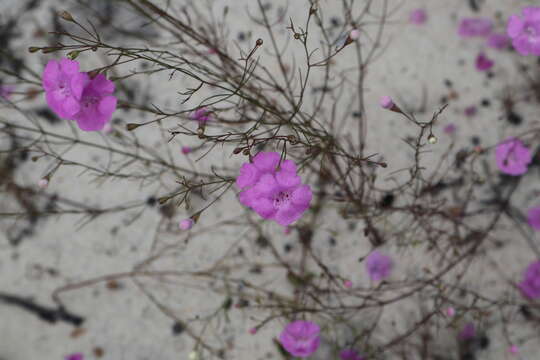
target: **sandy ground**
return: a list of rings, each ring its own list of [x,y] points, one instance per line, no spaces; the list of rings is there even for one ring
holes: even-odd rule
[[[474,69],[474,58],[482,46],[480,41],[460,39],[456,33],[458,18],[474,15],[466,1],[456,0],[434,1],[409,0],[405,2],[389,1],[396,9],[386,29],[386,50],[370,69],[366,93],[369,115],[368,152],[381,154],[390,167],[379,174],[381,180],[397,169],[408,166],[412,159],[400,139],[414,133],[404,120],[378,108],[377,101],[382,94],[392,95],[400,103],[414,108],[422,104],[422,91],[426,92],[425,112],[418,115],[428,117],[452,91],[458,94],[442,117],[436,131],[439,141],[426,157],[426,166],[435,166],[437,157],[454,140],[454,147],[469,146],[472,136],[480,136],[482,144],[491,145],[534,124],[538,109],[520,108],[526,124],[518,129],[510,128],[497,119],[499,103],[494,100],[504,86],[516,77],[514,58],[505,52],[486,51],[496,62],[492,80]],[[71,215],[40,221],[35,234],[14,247],[9,244],[7,234],[14,221],[3,221],[0,226],[0,290],[29,297],[41,304],[52,306],[51,294],[59,286],[109,274],[131,271],[144,260],[160,251],[167,251],[167,256],[150,267],[155,270],[173,269],[185,271],[205,270],[228,251],[243,247],[249,261],[263,261],[269,256],[254,244],[253,235],[247,228],[215,225],[220,222],[240,220],[247,215],[231,192],[187,234],[176,230],[176,222],[190,214],[183,208],[178,208],[171,220],[164,220],[157,208],[143,206],[124,213],[107,215],[88,223],[82,216]],[[83,335],[73,337],[73,326],[61,322],[51,326],[31,313],[0,304],[0,360],[61,359],[67,354],[82,351],[92,360],[95,348],[104,349],[104,359],[187,359],[194,343],[184,334],[172,335],[173,319],[164,315],[132,280],[121,279],[117,291],[101,284],[66,293],[62,298],[69,310],[85,318]],[[174,188],[174,173],[164,177],[163,184],[117,181],[102,182],[83,173],[76,167],[63,167],[55,175],[46,191],[73,198],[83,203],[111,207],[125,202],[144,203],[149,196],[160,196]],[[232,348],[227,354],[227,359],[279,358],[271,341],[280,331],[284,322],[272,322],[253,337],[247,331],[261,319],[255,310],[233,308],[225,318],[209,327],[206,333]],[[370,250],[360,227],[351,231],[345,221],[336,220],[322,226],[316,237],[317,251],[357,284],[363,284],[364,271],[356,260]],[[182,319],[189,322],[208,315],[224,301],[226,295],[207,290],[214,285],[210,281],[179,280],[165,284],[145,279],[144,284]],[[18,26],[23,35],[14,45],[22,54],[28,46],[43,43],[44,39],[32,39],[32,33],[38,26],[49,27],[51,9],[70,8],[75,16],[84,17],[83,11],[71,2],[44,1],[38,9],[24,14]],[[175,93],[182,84],[168,80],[168,74],[156,74],[135,90],[137,101],[143,102],[150,93],[159,105],[172,108],[179,106]],[[225,5],[229,5],[230,37],[234,38],[241,31],[266,39],[262,29],[250,24],[245,9],[255,10],[254,1],[215,0],[215,14]],[[516,243],[507,251],[491,252],[488,261],[500,262],[509,278],[518,277],[524,264],[533,260],[524,243]],[[197,139],[176,139],[168,144],[163,142],[158,129],[149,130],[138,138],[158,151],[170,151],[179,165],[194,166],[195,154],[187,159],[180,152],[180,145],[197,144]],[[421,254],[388,245],[384,250],[399,255],[395,280],[417,277],[426,261]],[[484,3],[479,14],[492,17],[499,12],[505,17],[532,1],[511,1],[495,0]],[[388,308],[385,324],[397,319],[392,336],[414,318],[410,303]],[[509,357],[499,329],[489,329],[493,341],[488,349],[479,353],[479,359],[504,359]],[[25,165],[18,174],[23,184],[34,185],[52,165],[45,160]],[[292,244],[293,250],[283,256],[292,260],[298,256],[297,234],[284,235],[272,225],[267,225],[276,248],[282,251],[284,244]],[[243,274],[248,278],[287,291],[283,272],[275,271],[258,276]],[[69,159],[91,159],[97,166],[109,160],[103,155],[79,147],[66,154]],[[223,163],[232,168],[241,162],[227,153],[216,151],[200,167]],[[467,285],[491,292],[490,274],[472,270],[478,275],[467,280]],[[417,7],[425,8],[429,17],[426,26],[408,24],[408,12]],[[290,1],[287,16],[303,20],[307,11],[306,0]],[[529,342],[521,350],[521,359],[534,359],[540,348],[540,343]],[[27,62],[38,72],[51,56],[27,54]],[[451,329],[440,332],[441,348],[456,349]],[[132,113],[118,112],[119,132],[124,123],[148,120]],[[0,4],[0,14],[9,14],[20,1],[3,0]],[[457,125],[457,135],[453,138],[443,134],[442,127],[449,123]],[[473,118],[464,117],[463,109],[477,104],[479,113]],[[337,60],[338,66],[353,66],[351,59],[346,51]],[[532,205],[534,198],[527,192],[518,196],[525,206]],[[109,135],[85,134],[89,139],[106,143]],[[85,67],[102,63],[102,59],[84,56]],[[332,13],[334,1],[322,0],[320,6]],[[23,103],[21,107],[31,109],[44,104],[41,98],[34,103]],[[521,327],[513,325],[511,337],[519,337]],[[67,126],[54,129],[67,134],[73,131]],[[500,296],[516,297],[507,287]],[[492,106],[480,106],[482,99],[491,99]],[[338,246],[328,245],[330,235],[336,239]],[[532,193],[537,185],[532,182],[527,186]],[[0,206],[9,208],[8,201],[0,200]],[[323,351],[313,359],[326,358]],[[384,343],[384,336],[379,334],[377,340]],[[21,116],[11,109],[10,116]],[[194,207],[205,203],[200,199]]]

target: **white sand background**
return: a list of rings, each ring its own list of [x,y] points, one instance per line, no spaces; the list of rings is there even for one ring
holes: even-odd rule
[[[450,138],[441,132],[444,124],[453,123],[457,126],[456,149],[470,144],[470,136],[480,136],[484,145],[491,145],[517,131],[503,126],[497,117],[500,112],[494,100],[489,108],[479,107],[479,114],[470,120],[463,115],[463,108],[487,98],[491,99],[516,77],[513,54],[486,50],[495,61],[495,79],[487,84],[485,75],[474,70],[474,59],[482,46],[480,40],[462,40],[457,35],[457,21],[464,16],[479,15],[493,17],[499,11],[504,17],[535,1],[486,0],[479,14],[472,13],[466,0],[390,1],[391,6],[398,7],[385,30],[388,48],[369,69],[366,93],[368,117],[368,153],[380,153],[390,166],[378,173],[381,180],[397,169],[409,166],[413,157],[400,138],[416,133],[403,119],[378,107],[378,97],[387,94],[415,108],[422,102],[422,87],[427,90],[426,119],[440,106],[440,98],[450,93],[443,80],[450,79],[459,97],[451,102],[436,128],[439,141],[425,159],[425,166],[435,166],[437,157],[450,143]],[[193,271],[205,269],[235,246],[242,246],[251,262],[269,260],[269,256],[255,245],[253,235],[246,228],[215,225],[220,221],[244,218],[246,214],[231,191],[213,210],[206,212],[191,233],[176,231],[176,222],[191,214],[183,208],[178,209],[171,223],[165,222],[155,208],[148,208],[132,223],[126,224],[139,210],[118,215],[106,215],[82,227],[81,216],[69,215],[42,221],[33,237],[25,239],[17,248],[10,246],[4,233],[13,221],[1,221],[0,226],[0,288],[3,292],[32,297],[39,303],[52,306],[51,294],[57,288],[66,284],[113,273],[132,271],[137,264],[154,254],[168,244],[176,244],[169,255],[151,268]],[[51,325],[20,309],[0,304],[0,360],[59,359],[72,352],[84,352],[90,360],[95,347],[104,348],[104,359],[121,360],[187,359],[194,343],[184,334],[173,336],[170,330],[174,320],[164,315],[130,280],[121,280],[122,289],[109,291],[103,283],[67,293],[62,298],[69,310],[85,317],[84,334],[75,339],[70,336],[74,328],[63,323]],[[117,180],[98,183],[75,167],[63,167],[55,174],[47,191],[105,208],[130,201],[143,202],[151,195],[164,195],[173,189],[175,174],[164,176],[164,184],[149,184]],[[230,324],[223,318],[219,327],[207,330],[211,338],[218,334],[224,345],[233,344],[226,354],[227,359],[279,359],[271,340],[281,331],[284,321],[272,322],[253,337],[247,331],[264,317],[255,311],[232,309],[229,313]],[[357,260],[371,249],[361,226],[350,232],[345,221],[335,221],[329,214],[329,221],[318,230],[315,240],[316,251],[356,284],[365,284],[365,272]],[[210,291],[208,282],[180,281],[165,286],[156,281],[144,280],[148,287],[181,318],[188,321],[208,315],[224,300],[225,295]],[[267,32],[249,22],[245,9],[255,12],[257,2],[250,0],[215,0],[213,12],[218,15],[225,4],[230,7],[227,25],[233,40],[239,31],[252,32],[253,40],[260,37],[269,45]],[[43,1],[40,9],[24,15],[19,25],[25,37],[15,42],[20,51],[44,41],[30,38],[37,25],[49,26],[49,8],[69,8],[78,19],[86,16],[72,1]],[[171,79],[164,73],[146,78],[137,91],[137,101],[143,101],[145,92],[152,92],[155,103],[170,108],[180,107],[176,91],[182,91],[188,85]],[[518,279],[525,264],[534,259],[523,240],[513,242],[511,247],[491,252],[489,258],[505,269],[508,278]],[[376,339],[382,344],[413,324],[414,303],[399,303],[384,313],[389,330],[377,332]],[[387,245],[384,250],[395,257],[397,266],[393,279],[400,280],[417,276],[424,264],[429,263],[422,253]],[[167,144],[162,141],[158,129],[148,127],[136,134],[143,143],[155,146],[155,151],[170,151],[178,164],[189,165],[180,151],[180,145],[196,144],[198,139],[178,138]],[[490,328],[491,346],[478,354],[480,359],[508,359],[507,346],[498,328]],[[471,270],[465,285],[486,292],[494,291],[490,280],[499,275],[483,272],[489,267],[484,263]],[[270,239],[281,252],[285,243],[293,244],[293,251],[283,256],[292,261],[300,256],[296,231],[286,237],[275,225],[267,225],[266,232],[276,234]],[[35,185],[52,163],[44,160],[25,165],[18,175],[22,184]],[[283,271],[270,271],[256,277],[245,274],[246,278],[273,286],[278,291],[291,292]],[[230,156],[230,152],[218,150],[197,165],[207,169],[210,164],[232,168],[239,165],[242,158]],[[290,0],[287,16],[303,23],[309,7],[307,0]],[[107,161],[106,155],[78,148],[65,155],[70,159],[92,159],[98,165]],[[419,7],[427,9],[428,21],[423,27],[408,24],[409,11]],[[456,346],[450,331],[440,331],[441,349],[454,359]],[[530,341],[521,348],[521,359],[539,359],[540,341]],[[538,109],[523,107],[520,111],[528,125],[520,126],[519,131],[538,121]],[[49,56],[27,54],[28,62],[38,73]],[[141,122],[152,118],[119,111],[114,115],[126,122]],[[322,0],[319,7],[329,15],[337,10],[338,0]],[[101,63],[101,59],[88,54],[78,59],[85,69]],[[354,66],[352,55],[345,50],[337,59],[337,66]],[[9,14],[19,1],[1,0],[0,14]],[[524,193],[517,195],[524,207],[535,203]],[[80,136],[103,142],[102,135],[85,133]],[[339,245],[330,249],[327,238],[332,234]],[[516,339],[523,329],[513,325],[511,337]],[[12,110],[1,109],[2,116],[21,116]],[[8,199],[0,199],[0,207],[11,209]],[[517,297],[509,286],[503,284],[508,297]],[[66,126],[53,129],[68,134],[72,131]],[[282,24],[281,41],[286,35],[286,24]],[[56,269],[55,276],[39,269]],[[532,179],[527,189],[539,188]],[[236,54],[232,43],[227,46],[230,53]],[[33,108],[35,104],[23,103],[21,107]],[[188,105],[195,106],[200,99],[193,99]],[[389,325],[393,319],[397,324],[392,331]],[[196,236],[201,229],[208,229],[202,236]],[[174,128],[174,120],[163,126]],[[323,351],[313,359],[324,359]],[[274,7],[285,3],[276,0]]]

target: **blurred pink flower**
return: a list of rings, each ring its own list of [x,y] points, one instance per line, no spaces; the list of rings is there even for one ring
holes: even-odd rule
[[[43,87],[45,91],[46,99],[49,106],[59,117],[66,119],[70,119],[81,110],[80,102],[84,87],[89,81],[88,74],[79,72],[79,62],[65,58],[58,61],[53,59],[48,62],[44,70],[42,80]]]
[[[521,175],[527,172],[528,165],[532,160],[532,156],[530,150],[518,139],[510,137],[503,142],[497,145],[495,153],[497,166],[504,173],[510,175]]]
[[[284,160],[279,166],[280,156],[278,152],[261,152],[253,158],[253,163],[245,162],[240,169],[240,174],[236,180],[236,185],[243,190],[239,193],[239,201],[244,205],[251,208],[262,217],[266,219],[272,219],[281,225],[287,226],[299,219],[308,208],[312,198],[312,193],[309,185],[301,185],[301,179],[296,172],[296,165],[290,160]]]
[[[473,323],[470,322],[466,324],[465,325],[459,334],[459,339],[464,340],[472,339],[476,335],[476,331],[475,327]]]
[[[448,124],[443,128],[443,132],[446,134],[450,135],[455,133],[456,129],[456,125],[452,123],[449,124]]]
[[[474,116],[477,112],[477,110],[476,106],[472,105],[465,108],[464,112],[466,116],[470,117]]]
[[[9,99],[14,89],[14,86],[8,85],[0,85],[0,97],[5,99]]]
[[[193,121],[194,120],[198,121],[201,126],[210,120],[209,110],[205,107],[201,107],[193,112],[190,117]]]
[[[192,228],[194,224],[194,221],[190,218],[185,219],[181,220],[179,224],[179,228],[182,230],[188,230]]]
[[[521,17],[518,15],[513,15],[509,17],[507,27],[507,32],[512,40],[513,47],[522,55],[527,55],[532,54],[540,56],[540,7],[529,6],[522,9]]]
[[[385,109],[391,109],[394,105],[392,98],[388,96],[382,96],[379,101],[381,107]]]
[[[534,229],[538,231],[540,231],[540,206],[536,207],[533,207],[528,210],[527,219],[528,224]]]
[[[446,315],[449,317],[453,317],[455,314],[455,309],[452,307],[450,307],[446,309]]]
[[[491,34],[493,25],[491,20],[487,18],[463,18],[460,22],[459,26],[458,33],[461,37],[467,38],[472,37],[485,37]]]
[[[70,355],[69,355],[65,357],[65,360],[84,360],[84,355],[81,353],[75,353]]]
[[[350,39],[355,40],[357,40],[358,39],[360,35],[360,31],[356,29],[354,29],[350,31],[349,35]]]
[[[523,295],[531,299],[536,299],[540,298],[540,261],[535,261],[530,264],[525,271],[522,282],[518,284]]]
[[[364,358],[359,355],[358,352],[352,349],[345,349],[340,352],[340,359],[343,360],[364,360]]]
[[[115,87],[114,83],[106,78],[104,74],[98,74],[95,78],[91,79],[89,83],[85,86],[80,99],[80,111],[72,117],[77,121],[79,128],[84,131],[100,131],[111,119],[112,115],[116,108],[117,102],[117,98],[111,94],[114,92]]]
[[[297,320],[288,324],[285,329],[281,332],[279,340],[284,349],[292,355],[303,358],[307,357],[314,353],[318,348],[320,344],[320,327],[315,323],[308,321]]]
[[[486,71],[492,68],[494,64],[494,61],[493,61],[487,57],[484,53],[480,53],[477,57],[475,63],[476,69],[479,71]]]
[[[425,10],[421,8],[420,8],[413,10],[410,14],[409,21],[414,24],[419,25],[420,25],[424,24],[427,20],[427,14]]]
[[[519,348],[515,345],[511,345],[508,349],[509,353],[514,354],[520,353],[519,352]]]
[[[352,281],[348,280],[345,280],[344,282],[344,286],[347,288],[352,288],[353,284]]]
[[[491,48],[500,50],[508,47],[510,43],[510,39],[506,34],[496,33],[492,33],[494,34],[489,35],[486,42],[487,46]]]
[[[183,154],[187,154],[192,152],[192,148],[188,146],[182,146],[181,151]]]
[[[368,255],[366,259],[366,269],[372,281],[376,282],[384,279],[390,276],[391,271],[393,267],[393,263],[392,259],[388,256],[384,255],[376,249]]]

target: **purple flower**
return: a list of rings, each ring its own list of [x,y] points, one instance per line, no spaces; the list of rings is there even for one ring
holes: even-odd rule
[[[190,116],[191,119],[194,120],[198,121],[201,126],[210,120],[209,111],[206,107],[201,107],[192,113]]]
[[[484,53],[480,53],[477,57],[475,62],[476,68],[479,71],[486,71],[493,67],[494,63],[494,61],[493,61],[487,57]]]
[[[115,87],[114,83],[106,78],[103,74],[99,74],[94,78],[84,87],[80,101],[80,111],[72,117],[77,121],[79,128],[84,131],[98,131],[103,129],[104,125],[111,120],[112,115],[116,108],[117,102],[117,98],[111,94],[114,92]]]
[[[342,350],[340,353],[340,359],[343,360],[364,360],[355,350],[349,349],[345,349],[347,350]]]
[[[508,19],[507,30],[508,35],[512,38],[512,43],[514,47],[520,54],[525,55],[533,54],[540,56],[540,7],[526,7],[522,9],[522,16],[517,15],[513,15]]]
[[[486,37],[491,33],[493,25],[491,20],[486,18],[465,18],[460,21],[459,28],[458,32],[460,36],[465,38],[474,37]]]
[[[6,85],[0,85],[0,97],[5,99],[9,99],[14,89],[14,86]]]
[[[81,110],[80,102],[83,90],[89,80],[88,74],[79,72],[79,62],[65,58],[59,61],[53,59],[48,62],[43,73],[42,83],[46,94],[46,99],[49,106],[60,118],[70,119]]]
[[[538,231],[540,231],[540,207],[533,207],[528,210],[527,219],[528,224],[534,229]]]
[[[427,19],[427,14],[425,10],[420,8],[413,10],[410,14],[410,15],[409,19],[412,24],[421,25],[425,23]]]
[[[366,269],[372,281],[376,282],[386,278],[389,276],[393,267],[393,263],[392,259],[388,256],[384,255],[379,251],[375,250],[368,255],[366,259]]]
[[[476,331],[475,327],[473,323],[470,322],[466,324],[465,325],[459,334],[459,339],[464,340],[472,339],[476,335]]]
[[[477,110],[476,106],[472,105],[465,108],[464,112],[466,116],[471,117],[477,114]]]
[[[487,46],[491,48],[500,50],[506,48],[507,48],[510,43],[510,38],[505,34],[498,33],[494,33],[490,35],[489,36],[486,42]]]
[[[447,124],[443,129],[443,131],[444,133],[449,135],[454,134],[457,128],[455,124],[451,123],[449,124]]]
[[[296,172],[296,165],[291,160],[284,160],[279,166],[280,156],[277,152],[261,152],[253,158],[253,163],[244,163],[240,169],[240,174],[236,180],[236,185],[243,190],[239,193],[239,199],[242,204],[251,208],[262,217],[266,219],[272,219],[281,225],[287,226],[299,219],[308,208],[312,197],[312,193],[309,185],[301,185],[301,179]]]
[[[540,298],[540,261],[536,261],[529,264],[524,274],[522,282],[519,285],[519,287],[524,296],[531,299],[536,299]]]
[[[279,340],[284,349],[292,355],[303,358],[311,355],[318,349],[320,342],[320,327],[315,323],[308,321],[297,320],[288,324],[282,332],[281,332]]]
[[[379,101],[380,106],[385,109],[389,109],[393,108],[394,104],[394,103],[391,97],[387,96],[382,96]]]
[[[503,173],[516,176],[517,175],[521,175],[527,172],[528,165],[532,160],[532,156],[530,150],[518,139],[510,137],[503,142],[497,145],[495,154],[497,166]]]
[[[70,355],[69,355],[65,357],[65,360],[84,360],[84,355],[81,353],[75,353]]]

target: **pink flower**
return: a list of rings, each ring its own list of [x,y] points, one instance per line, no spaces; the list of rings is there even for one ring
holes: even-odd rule
[[[348,280],[345,280],[344,282],[344,286],[347,288],[352,288],[353,284],[352,281]]]
[[[94,78],[85,86],[80,99],[80,110],[73,118],[77,123],[80,129],[84,131],[100,131],[111,119],[112,115],[116,108],[117,102],[117,98],[111,94],[114,92],[115,87],[114,83],[106,78],[103,74],[99,74]]]
[[[0,97],[5,99],[9,99],[14,89],[14,86],[6,85],[0,85]]]
[[[494,63],[494,61],[493,61],[487,57],[484,53],[480,53],[477,57],[475,62],[476,68],[479,71],[484,71],[488,70],[493,67]]]
[[[181,152],[184,154],[187,154],[191,152],[192,152],[192,148],[188,146],[184,146],[181,148]]]
[[[449,317],[453,317],[455,314],[455,309],[452,307],[450,307],[446,309],[446,315]]]
[[[456,129],[456,125],[452,123],[449,123],[451,124],[447,124],[443,129],[443,132],[446,134],[450,135],[454,133],[455,133]]]
[[[257,329],[258,328],[254,327],[249,329],[249,333],[252,335],[255,335],[257,333]]]
[[[352,349],[345,349],[340,352],[340,359],[343,360],[363,360],[363,357],[360,356],[357,351],[356,351]]]
[[[65,360],[84,360],[84,355],[81,353],[75,353],[70,355],[69,355],[65,357]]]
[[[356,29],[352,29],[354,30],[351,30],[349,36],[351,40],[356,40],[358,39],[360,35],[360,31]]]
[[[198,121],[201,126],[210,120],[209,111],[209,110],[204,107],[201,107],[192,113],[190,117],[193,121],[194,120]]]
[[[540,207],[533,207],[528,210],[527,219],[528,224],[534,229],[538,231],[540,231]]]
[[[459,334],[459,339],[464,340],[472,339],[476,335],[476,331],[475,327],[473,323],[470,322],[466,324],[465,325],[464,327]]]
[[[470,117],[474,116],[477,112],[477,108],[473,105],[466,107],[464,112],[466,116]]]
[[[528,165],[532,160],[532,156],[530,151],[521,141],[521,140],[510,137],[496,147],[496,162],[498,167],[503,173],[516,176],[517,175],[521,175],[527,172]]]
[[[491,48],[500,50],[506,48],[507,48],[510,43],[510,39],[506,34],[494,33],[490,35],[489,36],[486,42],[487,46]]]
[[[519,348],[515,345],[513,345],[508,348],[508,352],[512,354],[516,354],[519,353]]]
[[[518,285],[523,295],[531,299],[536,299],[540,298],[540,261],[530,263],[524,274],[522,282]]]
[[[409,19],[412,24],[421,25],[425,23],[427,19],[427,14],[425,10],[420,8],[413,10],[410,14],[410,15]]]
[[[182,230],[188,230],[192,228],[194,224],[194,221],[190,218],[185,219],[181,220],[179,224],[179,228]]]
[[[301,185],[301,179],[296,172],[296,165],[291,160],[284,160],[279,166],[280,156],[277,152],[261,152],[253,158],[253,163],[244,163],[240,169],[240,174],[236,180],[236,185],[243,190],[239,193],[239,201],[244,205],[251,208],[264,219],[272,219],[281,225],[287,226],[299,219],[308,208],[312,198],[312,193],[309,185]]]
[[[514,47],[520,54],[525,55],[533,54],[540,56],[540,7],[534,7],[526,7],[522,9],[522,16],[513,15],[508,19],[507,30],[508,35],[512,38],[512,43]]]
[[[486,18],[465,18],[460,21],[459,28],[458,32],[460,36],[465,38],[474,37],[486,37],[491,33],[493,25],[491,20]]]
[[[284,349],[292,355],[303,358],[307,357],[314,353],[318,348],[320,344],[320,327],[315,323],[308,321],[297,320],[288,324],[285,329],[281,332],[279,340]]]
[[[392,259],[388,256],[384,255],[376,249],[368,255],[366,259],[366,269],[372,281],[376,282],[389,277],[390,274],[393,267],[393,263]]]
[[[379,101],[381,107],[385,109],[391,109],[394,105],[392,98],[388,96],[382,96]]]
[[[79,72],[79,62],[65,58],[59,61],[53,59],[48,62],[43,73],[42,83],[45,91],[47,103],[52,110],[61,118],[70,119],[81,110],[80,102],[84,87],[89,81],[88,74]]]

